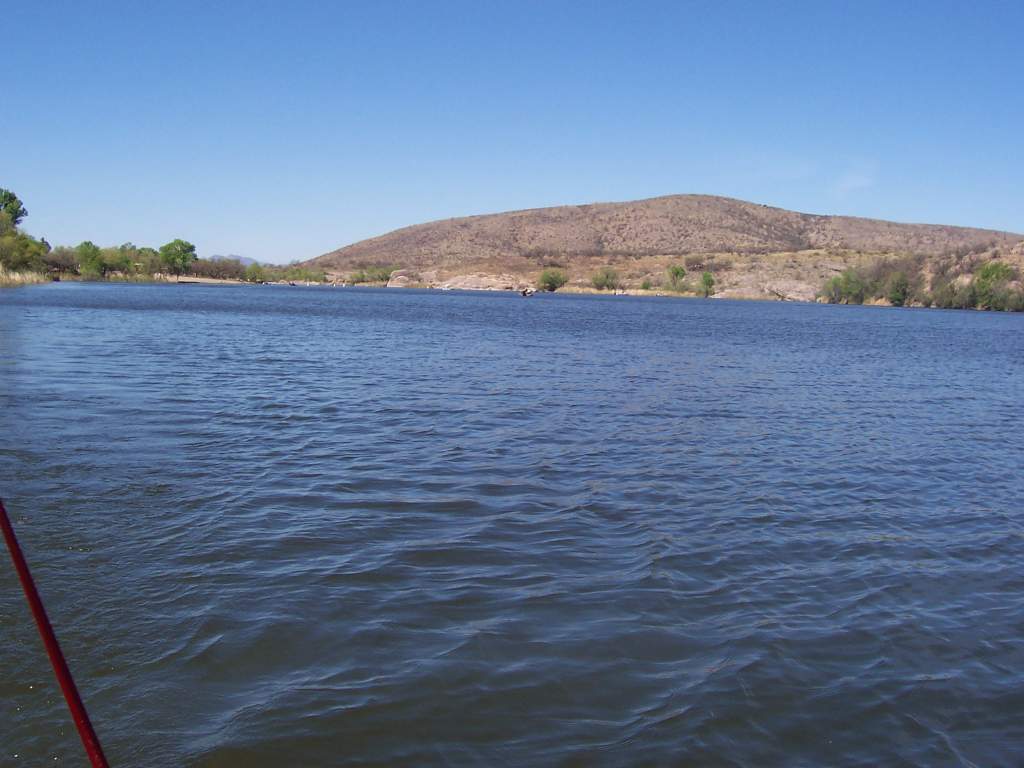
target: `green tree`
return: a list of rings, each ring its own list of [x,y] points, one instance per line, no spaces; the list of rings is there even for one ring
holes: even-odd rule
[[[247,266],[245,272],[245,280],[251,282],[262,283],[266,281],[267,276],[263,266],[257,263],[254,263]]]
[[[591,280],[594,287],[599,290],[614,290],[620,287],[621,283],[617,272],[610,267],[604,267],[592,276]]]
[[[990,261],[978,269],[975,273],[973,281],[976,303],[979,308],[984,309],[1005,310],[1008,303],[1009,295],[1007,283],[1016,278],[1016,271],[1008,264],[998,261]]]
[[[905,305],[909,294],[910,286],[909,280],[907,276],[904,272],[897,272],[890,279],[887,297],[890,303],[894,306],[901,307]]]
[[[79,269],[79,273],[84,277],[95,279],[103,277],[106,270],[106,265],[103,258],[103,253],[101,249],[90,241],[84,241],[75,248],[78,261]]]
[[[350,282],[354,284],[361,283],[387,283],[390,279],[391,275],[395,270],[395,268],[383,266],[370,266],[352,273],[350,277]]]
[[[140,247],[136,253],[137,271],[141,274],[151,276],[160,271],[161,265],[161,261],[159,253],[156,249],[149,247]]]
[[[18,226],[27,214],[26,210],[20,199],[12,192],[6,189],[0,188],[0,210],[9,215],[12,226]]]
[[[188,270],[196,256],[194,245],[181,239],[176,239],[161,247],[159,252],[161,261],[168,271],[177,277]]]
[[[556,291],[567,283],[568,279],[564,271],[560,269],[550,268],[542,271],[537,282],[538,289],[550,292]]]
[[[854,269],[847,269],[840,276],[840,290],[843,302],[850,304],[863,304],[867,294],[868,288],[867,284],[863,277]]]
[[[841,278],[838,276],[832,276],[826,283],[823,289],[822,294],[828,303],[833,304],[839,304],[842,300]]]
[[[102,255],[105,275],[115,271],[125,276],[130,273],[132,268],[132,255],[133,251],[125,246],[102,249]]]
[[[667,272],[669,282],[673,290],[678,291],[682,290],[685,278],[687,273],[685,267],[679,264],[673,264],[668,267]]]
[[[713,291],[715,284],[715,280],[713,274],[709,271],[703,271],[701,283],[704,297],[706,298],[710,296]]]

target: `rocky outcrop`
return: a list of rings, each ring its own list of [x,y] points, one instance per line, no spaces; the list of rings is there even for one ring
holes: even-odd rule
[[[817,293],[815,287],[805,282],[793,279],[778,279],[765,284],[764,291],[774,298],[785,301],[798,301],[807,302],[814,301]]]
[[[390,288],[409,287],[415,282],[417,282],[415,274],[407,270],[395,270],[391,275],[386,287]]]
[[[474,290],[512,290],[519,291],[531,286],[521,278],[506,274],[495,275],[479,274],[470,274],[451,278],[441,283],[439,287],[443,289]]]

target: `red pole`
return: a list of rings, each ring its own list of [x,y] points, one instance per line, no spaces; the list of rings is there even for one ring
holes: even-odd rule
[[[3,504],[0,499],[0,525],[13,562],[50,660],[87,754],[94,768],[109,768],[101,747],[90,721],[41,600]]]

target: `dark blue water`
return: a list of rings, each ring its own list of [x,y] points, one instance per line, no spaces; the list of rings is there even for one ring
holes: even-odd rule
[[[109,756],[120,766],[549,765],[1013,765],[1024,756],[1024,315],[738,302],[360,290],[61,284],[0,292],[0,485]],[[9,566],[0,566],[0,765],[82,764],[81,752]]]

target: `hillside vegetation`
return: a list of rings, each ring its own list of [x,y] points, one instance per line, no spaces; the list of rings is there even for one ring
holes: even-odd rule
[[[704,272],[714,277],[714,296],[810,300],[825,293],[830,279],[850,270],[868,272],[881,262],[908,259],[918,291],[929,291],[933,277],[953,283],[992,259],[1004,259],[1013,271],[1024,267],[1023,235],[982,229],[938,225],[906,224],[861,218],[807,214],[727,198],[697,195],[678,195],[631,202],[556,207],[459,218],[411,226],[335,250],[303,264],[344,281],[372,270],[400,275],[408,285],[465,285],[469,275],[496,288],[535,285],[546,270],[559,269],[567,279],[566,289],[595,290],[598,283],[620,289],[702,293],[707,285]],[[694,280],[672,279],[669,269],[682,266]]]

